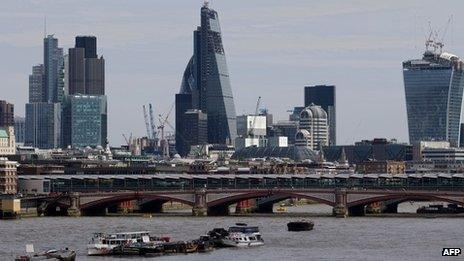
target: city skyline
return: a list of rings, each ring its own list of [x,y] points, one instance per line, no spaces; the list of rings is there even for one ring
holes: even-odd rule
[[[435,9],[421,1],[413,1],[392,7],[388,5],[365,5],[361,0],[332,11],[334,3],[312,4],[297,1],[291,6],[285,5],[283,1],[273,1],[267,11],[258,13],[259,3],[214,1],[212,7],[219,12],[224,41],[237,109],[237,115],[253,112],[256,98],[262,96],[264,106],[280,120],[288,118],[287,109],[303,105],[304,85],[333,84],[337,86],[337,114],[338,144],[347,144],[357,140],[376,137],[397,138],[401,141],[408,141],[404,94],[400,62],[421,55],[425,49],[423,45],[425,37],[420,27],[427,28],[427,19],[442,27],[456,6],[447,5],[437,13]],[[24,116],[23,104],[27,102],[27,83],[31,65],[40,62],[43,13],[47,13],[48,34],[55,34],[63,48],[71,48],[75,35],[94,35],[99,39],[99,48],[108,60],[106,77],[107,93],[112,101],[108,106],[110,143],[114,145],[124,143],[120,133],[133,133],[137,136],[144,135],[142,103],[153,102],[156,113],[166,113],[173,102],[185,64],[185,60],[192,52],[191,33],[198,21],[198,12],[202,1],[193,1],[180,5],[155,1],[154,3],[144,2],[128,6],[127,10],[112,7],[103,14],[98,12],[105,4],[98,4],[79,25],[75,18],[85,9],[77,8],[77,13],[67,19],[58,13],[66,7],[67,3],[54,6],[49,1],[32,12],[25,12],[18,3],[9,2],[0,20],[16,15],[27,21],[21,25],[26,28],[25,32],[8,22],[0,42],[1,49],[6,59],[0,63],[0,76],[6,79],[0,90],[5,93],[4,99],[15,104],[17,115]],[[445,40],[445,50],[460,56],[464,51],[455,43],[464,42],[459,33],[461,17],[455,17]],[[143,26],[143,30],[151,30],[154,37],[143,36],[141,31],[134,28],[148,21],[157,27]],[[14,53],[19,63],[9,67],[7,62]],[[370,26],[361,24],[362,20],[376,15]],[[180,19],[174,24],[169,15],[175,15]],[[76,31],[64,29],[72,25],[78,25]],[[335,19],[340,22],[338,29],[330,20]],[[344,19],[351,20],[350,24],[342,25]],[[327,25],[325,32],[316,26]],[[140,17],[136,17],[136,11],[143,11]],[[360,115],[355,120],[349,115]],[[287,37],[274,37],[275,33]],[[395,28],[400,23],[408,25]],[[300,26],[308,22],[314,25]],[[96,26],[95,21],[104,22]],[[332,67],[341,68],[334,72]],[[162,14],[166,10],[170,10],[168,14]],[[247,11],[242,9],[246,3]]]

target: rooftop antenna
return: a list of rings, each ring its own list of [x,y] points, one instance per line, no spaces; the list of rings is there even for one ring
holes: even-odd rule
[[[46,15],[44,15],[44,29],[43,34],[44,32],[44,38],[46,38],[46,32],[47,34],[46,25]]]

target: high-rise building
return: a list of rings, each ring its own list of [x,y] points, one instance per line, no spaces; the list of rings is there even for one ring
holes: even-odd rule
[[[64,148],[70,146],[74,148],[83,148],[88,146],[92,147],[105,146],[107,139],[107,109],[106,96],[102,95],[69,95],[66,99],[63,105],[63,132],[62,144]]]
[[[190,148],[185,139],[186,134],[184,133],[185,127],[184,129],[185,121],[185,112],[192,109],[192,99],[191,94],[176,94],[175,96],[176,124],[175,128],[176,130],[175,136],[176,142],[176,150],[180,156],[185,156],[189,154]]]
[[[44,73],[45,73],[43,64],[39,64],[32,67],[32,73],[29,77],[29,101],[30,103],[39,102],[43,102],[45,99],[45,94],[44,96],[45,88],[45,77]]]
[[[0,100],[0,127],[14,126],[14,105],[3,100]]]
[[[43,149],[52,149],[60,146],[61,120],[61,103],[56,103],[43,102],[39,103],[30,103],[26,104],[26,127],[25,144],[28,145]]]
[[[463,63],[461,59],[455,55],[441,51],[441,43],[436,43],[432,41],[428,41],[427,47],[422,59],[410,60],[403,62],[403,71],[408,121],[409,139],[411,144],[420,141],[449,141],[452,146],[459,146],[461,114],[464,79]]]
[[[75,41],[75,47],[78,48],[83,48],[85,51],[85,58],[97,58],[97,40],[95,36],[76,36]]]
[[[58,47],[58,39],[52,35],[48,35],[44,40],[44,80],[45,84],[44,93],[44,102],[58,102],[62,91],[58,88],[63,88],[63,84],[61,83],[64,79],[62,74],[63,66],[63,49]]]
[[[69,48],[68,61],[67,65],[69,69],[68,75],[69,95],[77,94],[98,95],[105,95],[105,62],[103,57],[97,58],[96,37],[92,36],[76,36],[76,44],[75,48]]]
[[[232,144],[236,136],[236,117],[235,108],[223,44],[221,36],[221,31],[217,12],[210,8],[207,2],[201,7],[201,24],[194,33],[194,53],[188,64],[184,73],[180,94],[192,94],[192,105],[193,109],[198,109],[207,114],[208,122],[208,142],[215,144]]]
[[[23,117],[15,116],[14,119],[14,123],[15,137],[16,143],[20,143],[24,144],[25,142],[25,128],[26,130],[25,123],[25,118]]]
[[[336,87],[333,85],[316,85],[314,86],[308,86],[304,88],[305,96],[305,107],[311,106],[309,105],[314,104],[321,106],[327,114],[328,118],[329,130],[329,145],[336,145]]]
[[[183,135],[185,149],[183,147],[183,151],[191,152],[190,151],[191,146],[198,145],[207,144],[207,115],[199,110],[194,110],[189,110],[184,113],[184,122],[183,129],[184,137]]]
[[[311,104],[307,107],[300,113],[299,130],[306,130],[308,133],[300,131],[297,135],[296,139],[309,135],[310,139],[308,140],[309,148],[315,150],[319,150],[323,146],[327,146],[329,138],[328,125],[328,118],[327,113],[323,110],[321,106]]]
[[[68,52],[68,67],[69,69],[67,73],[68,77],[68,91],[70,95],[77,94],[85,94],[85,69],[84,54],[85,50],[82,48],[70,48]]]

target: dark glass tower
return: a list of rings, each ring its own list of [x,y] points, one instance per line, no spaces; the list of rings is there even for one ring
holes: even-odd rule
[[[75,41],[75,47],[78,48],[83,48],[85,51],[85,58],[97,58],[97,40],[95,36],[76,36]]]
[[[309,86],[305,87],[305,108],[313,104],[321,106],[328,114],[329,134],[329,145],[336,145],[336,89],[334,85],[318,85],[314,86]]]
[[[97,41],[95,36],[76,36],[76,44],[75,48],[69,48],[69,95],[77,94],[100,95],[105,95],[105,61],[103,57],[98,57],[96,47],[97,46],[96,41]]]
[[[440,43],[429,43],[426,51],[422,59],[403,61],[403,71],[408,121],[409,138],[410,142],[437,140],[438,141],[448,141],[454,146],[458,146],[460,133],[461,112],[464,81],[463,62],[456,56],[452,54],[441,52],[441,48]],[[429,50],[431,45],[434,50]]]
[[[58,47],[58,39],[52,35],[48,35],[44,40],[44,83],[45,81],[44,90],[44,102],[59,102],[60,96],[62,96],[60,88],[60,81],[64,80],[60,76],[60,70],[62,70],[63,62],[63,49]]]
[[[221,31],[217,12],[211,9],[206,2],[201,9],[201,24],[194,33],[194,52],[193,56],[190,60],[184,73],[180,93],[183,94],[191,94],[192,98],[192,105],[193,109],[198,109],[207,114],[208,136],[208,142],[215,144],[230,144],[236,139],[236,116],[234,102],[224,50],[221,37]]]

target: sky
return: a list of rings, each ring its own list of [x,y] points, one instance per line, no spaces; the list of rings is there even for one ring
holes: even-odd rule
[[[351,144],[356,141],[381,137],[407,142],[408,138],[402,71],[402,61],[421,57],[431,24],[445,44],[445,50],[464,57],[464,18],[457,13],[464,8],[464,1],[395,0],[383,1],[361,0],[357,1],[259,0],[212,0],[210,6],[218,12],[237,114],[254,113],[257,97],[261,96],[261,107],[269,110],[277,120],[288,120],[288,110],[304,104],[304,85],[335,84],[337,89],[337,144]],[[0,16],[0,99],[14,103],[17,116],[24,116],[24,107],[28,97],[28,76],[33,65],[43,62],[44,17],[46,17],[46,34],[55,34],[64,50],[73,47],[75,35],[95,35],[98,40],[98,54],[104,56],[106,64],[106,93],[108,97],[108,126],[110,144],[117,145],[124,143],[123,135],[146,136],[142,105],[152,103],[156,114],[166,114],[174,102],[174,95],[179,91],[182,75],[193,49],[193,32],[200,22],[200,10],[203,0],[78,0],[3,0]],[[174,113],[170,113],[169,122],[174,125]]]

